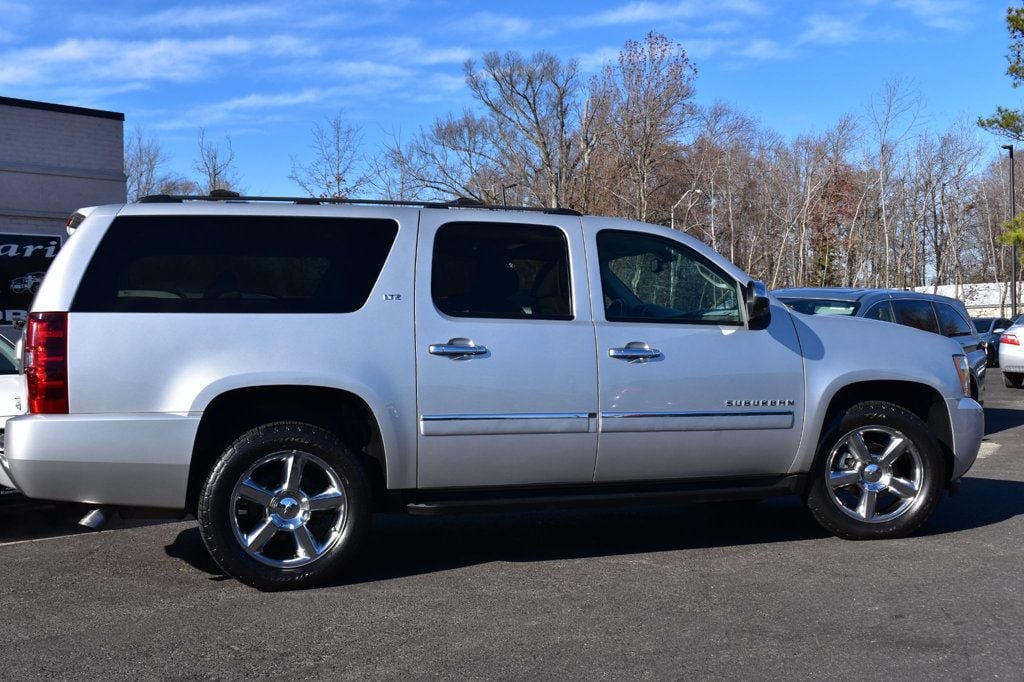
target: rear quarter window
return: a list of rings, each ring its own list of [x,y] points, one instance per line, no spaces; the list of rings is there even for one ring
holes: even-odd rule
[[[973,326],[957,311],[951,306],[945,303],[937,302],[935,307],[942,334],[949,337],[964,336],[973,336],[975,332]]]
[[[892,300],[892,307],[896,322],[903,325],[935,333],[940,332],[933,309],[930,301],[913,299]]]
[[[346,313],[361,309],[370,295],[397,234],[398,224],[391,220],[230,216],[129,216],[117,218],[107,232],[87,268],[72,305],[74,312],[164,312],[278,313]]]

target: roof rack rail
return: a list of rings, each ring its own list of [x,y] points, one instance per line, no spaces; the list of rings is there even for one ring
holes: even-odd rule
[[[582,216],[580,212],[573,209],[487,204],[471,198],[461,197],[448,202],[428,201],[388,200],[345,198],[291,197],[275,196],[247,196],[228,190],[214,190],[207,195],[181,195],[159,194],[145,196],[138,199],[138,203],[182,203],[186,201],[274,202],[301,205],[344,204],[380,206],[403,206],[441,209],[472,208],[476,209],[538,212],[557,215]]]

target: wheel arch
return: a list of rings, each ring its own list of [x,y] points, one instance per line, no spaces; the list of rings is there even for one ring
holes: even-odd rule
[[[302,421],[325,429],[337,435],[363,462],[376,499],[382,500],[387,487],[387,469],[386,446],[380,423],[368,401],[356,393],[338,388],[306,385],[262,385],[230,389],[214,397],[206,406],[199,424],[190,463],[186,496],[186,509],[194,514],[203,483],[223,450],[242,433],[258,425],[276,421]]]
[[[866,380],[848,384],[838,389],[832,396],[823,417],[815,444],[815,453],[821,439],[840,416],[857,403],[870,400],[888,402],[901,406],[922,419],[939,443],[946,466],[946,478],[950,477],[953,470],[954,458],[952,425],[945,400],[937,390],[926,384],[900,380]]]

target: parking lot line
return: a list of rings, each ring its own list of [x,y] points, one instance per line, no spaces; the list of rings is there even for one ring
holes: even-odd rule
[[[983,442],[980,447],[978,455],[978,459],[984,459],[994,454],[1002,446],[998,443],[992,442]]]

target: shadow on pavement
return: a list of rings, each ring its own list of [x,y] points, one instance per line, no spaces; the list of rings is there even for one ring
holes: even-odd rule
[[[1024,514],[1024,482],[1007,480],[965,477],[963,481],[960,495],[944,498],[932,519],[916,534],[920,535],[936,535],[961,531],[992,525]]]
[[[496,561],[517,562],[559,560],[820,539],[827,537],[796,497],[754,503],[712,504],[672,507],[510,513],[431,517],[377,516],[357,565],[336,584],[370,582],[442,571]],[[935,516],[917,535],[945,534],[990,525],[1024,514],[1024,482],[971,478],[965,479],[960,496],[944,498]],[[222,580],[223,574],[208,554],[195,527],[183,530],[166,550],[167,554]]]
[[[986,407],[984,410],[985,416],[985,435],[989,435],[1012,429],[1019,426],[1024,425],[1024,410],[1016,409]]]
[[[47,502],[32,500],[18,496],[5,497],[0,507],[0,544],[4,543],[88,533],[93,532],[76,524],[88,509],[78,505]]]

